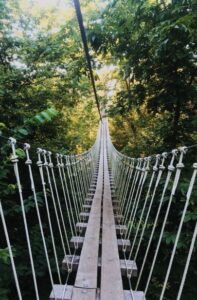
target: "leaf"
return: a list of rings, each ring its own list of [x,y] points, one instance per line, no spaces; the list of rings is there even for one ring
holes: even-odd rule
[[[164,236],[166,243],[167,244],[172,244],[170,243],[174,244],[176,238],[176,234],[172,233],[166,232]]]
[[[191,220],[191,215],[190,214],[186,214],[185,219],[184,217],[184,222],[187,222]]]
[[[28,135],[29,132],[26,130],[28,129],[22,128],[21,128],[16,131],[25,136]]]
[[[45,112],[41,112],[42,117],[48,121],[51,121],[51,117],[50,116],[47,112],[43,111]]]
[[[38,124],[45,124],[43,123],[48,122],[52,120],[52,118],[56,117],[58,115],[58,111],[56,111],[56,110],[52,108],[48,108],[47,110],[41,112],[32,118],[30,120],[31,124],[32,122],[34,123],[36,122]]]
[[[189,222],[191,220],[197,220],[197,212],[195,208],[194,211],[190,212],[192,211],[189,211],[187,212],[185,217],[184,220],[185,223]]]
[[[1,129],[6,128],[6,125],[4,123],[0,122],[0,127]]]
[[[33,119],[37,122],[35,123],[42,124],[46,121],[40,116],[42,115],[36,115]]]
[[[9,262],[9,253],[7,248],[3,249],[0,249],[0,257],[5,264],[8,264]]]
[[[25,158],[26,155],[25,154],[24,150],[20,148],[17,148],[16,151],[17,156],[20,158]]]
[[[48,113],[52,116],[57,116],[58,115],[58,111],[53,108],[49,108],[47,109],[47,113]]]

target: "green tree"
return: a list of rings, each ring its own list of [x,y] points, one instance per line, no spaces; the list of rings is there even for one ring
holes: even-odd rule
[[[196,139],[196,91],[195,87],[196,43],[196,5],[195,1],[145,1],[112,1],[98,18],[98,22],[91,22],[89,28],[89,37],[96,52],[101,54],[109,61],[118,66],[119,72],[117,79],[120,83],[121,87],[117,90],[111,112],[113,116],[118,114],[128,121],[129,129],[135,141],[139,141],[136,135],[140,134],[145,141],[144,147],[153,143],[146,133],[148,127],[151,136],[153,131],[160,142],[153,145],[152,151],[160,151],[164,146],[170,148],[183,144],[193,144]],[[137,123],[132,118],[134,112],[138,114]],[[149,114],[154,121],[150,122]],[[137,147],[135,142],[132,150]],[[155,121],[158,127],[158,131],[155,125]]]
[[[94,102],[81,42],[76,20],[73,15],[55,31],[52,24],[42,28],[42,23],[45,18],[45,12],[39,10],[34,17],[30,12],[23,11],[20,6],[20,2],[0,0],[0,131],[0,154],[1,158],[0,175],[0,198],[3,203],[4,211],[9,228],[11,243],[14,251],[18,274],[22,287],[24,299],[32,299],[33,291],[31,287],[31,272],[29,266],[29,261],[19,203],[16,182],[14,177],[13,168],[10,162],[10,149],[7,143],[7,138],[11,136],[15,137],[19,143],[17,145],[17,154],[23,161],[24,155],[21,143],[26,142],[32,144],[32,159],[36,162],[36,147],[41,147],[54,152],[68,153],[85,151],[92,145],[95,139],[97,125],[99,120]],[[47,284],[48,280],[45,259],[35,210],[35,206],[31,191],[26,189],[29,184],[25,166],[21,166],[20,171],[22,175],[22,186],[25,190],[24,200],[28,221],[33,251],[36,261],[36,269],[39,280],[45,287],[42,299],[48,298],[50,288]],[[10,262],[7,255],[6,243],[2,227],[0,226],[1,243],[0,248],[0,298],[5,300],[15,298],[15,286],[12,277]],[[40,187],[39,174],[35,166],[34,171],[40,209],[43,216],[43,225],[48,224],[44,210],[44,198]],[[54,10],[46,13],[46,20],[52,21],[55,16]],[[50,241],[46,240],[50,249]],[[45,232],[49,229],[46,225]]]

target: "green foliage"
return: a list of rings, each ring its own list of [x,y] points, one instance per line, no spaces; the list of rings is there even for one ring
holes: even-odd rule
[[[196,142],[196,128],[195,117],[197,104],[196,99],[196,79],[195,75],[196,63],[196,28],[197,24],[196,13],[197,7],[195,1],[120,1],[111,2],[98,18],[99,22],[93,21],[89,26],[89,37],[96,52],[103,55],[107,62],[117,65],[119,72],[117,79],[119,86],[109,107],[109,113],[114,119],[113,123],[115,133],[122,117],[122,135],[128,135],[124,145],[126,153],[135,152],[131,155],[139,155],[148,149],[149,153],[164,150],[164,144],[169,149],[181,144],[191,144]],[[114,133],[114,141],[121,150],[119,140]],[[149,138],[152,134],[158,140],[154,142]],[[139,140],[142,146],[138,149]],[[128,128],[127,132],[124,127]]]
[[[7,248],[5,249],[0,249],[0,257],[2,261],[6,264],[8,263],[9,259],[9,253]]]
[[[113,73],[115,81],[113,95],[109,100],[106,106],[110,120],[110,130],[114,144],[120,150],[132,157],[146,156],[152,154],[159,153],[183,145],[191,145],[197,142],[197,133],[196,112],[197,108],[196,85],[196,48],[197,8],[196,1],[163,1],[133,0],[129,1],[115,0],[109,3],[96,19],[90,20],[88,36],[95,51],[99,56],[101,63],[115,66]],[[187,163],[186,170],[172,202],[172,206],[168,220],[157,263],[151,282],[151,286],[147,295],[148,299],[159,299],[162,285],[172,248],[174,244],[177,231],[177,225],[181,218],[191,175],[191,166],[195,159],[194,151],[190,151],[190,155],[185,158]],[[184,222],[183,230],[178,245],[175,261],[167,289],[166,299],[176,299],[176,289],[179,285],[197,216],[196,211],[196,200],[197,193],[195,188]],[[162,211],[147,261],[144,278],[147,278],[158,239],[164,216],[164,212],[169,199],[170,188],[164,200]],[[196,249],[194,250],[192,264],[184,290],[183,299],[192,299],[196,293],[195,277]],[[143,243],[142,258],[147,245],[153,224],[158,203],[154,205]],[[142,284],[139,288],[143,290],[146,281],[142,278]],[[157,191],[155,199],[159,199],[162,191]],[[138,254],[138,264],[142,263],[141,254]]]
[[[69,17],[64,25],[60,25],[58,29],[54,30],[52,23],[56,10],[48,11],[49,25],[43,29],[42,24],[44,11],[37,11],[37,15],[33,16],[34,10],[26,11],[22,9],[20,1],[0,0],[0,130],[0,154],[1,158],[0,171],[0,196],[9,230],[11,244],[15,250],[15,258],[19,280],[22,285],[24,299],[34,299],[31,278],[31,272],[23,224],[21,216],[21,208],[18,196],[18,191],[12,165],[10,161],[11,150],[7,143],[10,136],[17,138],[16,153],[22,163],[25,159],[25,154],[22,143],[27,142],[31,145],[31,160],[36,159],[36,147],[41,147],[56,152],[79,152],[87,150],[94,142],[99,118],[97,114],[84,55],[77,23],[75,18]],[[19,169],[21,176],[25,210],[27,214],[31,240],[37,273],[46,288],[47,298],[49,292],[46,264],[40,232],[31,189],[25,189],[30,185],[26,167],[20,163]],[[1,247],[0,254],[0,300],[15,299],[15,286],[13,279],[4,233],[0,224]],[[38,188],[37,193],[38,204],[42,214],[45,233],[48,235],[48,228],[43,195],[40,186],[38,168],[34,169],[35,183]],[[52,250],[51,241],[47,238],[47,245],[51,254]],[[55,264],[52,260],[52,269],[55,270]]]
[[[1,271],[0,282],[0,299],[4,300],[8,300],[9,299],[8,295],[10,294],[9,285],[10,287],[10,275],[11,273],[9,263],[9,253],[7,248],[3,248],[5,249],[0,249],[0,267]]]
[[[95,75],[102,101],[110,117],[110,124],[113,141],[118,148],[131,156],[148,155],[175,147],[181,144],[195,143],[197,138],[196,131],[197,126],[196,115],[196,29],[197,25],[196,10],[196,1],[182,1],[113,0],[99,14],[96,10],[88,16],[88,38],[98,56],[96,68],[111,64],[115,67],[110,79],[115,80],[112,97],[107,92],[105,76]],[[23,282],[24,298],[31,299],[33,293],[31,289],[31,277],[23,227],[16,183],[13,174],[13,167],[10,162],[10,150],[4,137],[14,136],[20,143],[29,142],[34,148],[40,147],[59,152],[80,152],[90,147],[95,138],[98,119],[88,75],[87,67],[75,17],[71,17],[57,31],[52,22],[42,30],[43,12],[38,12],[36,17],[24,12],[16,1],[0,0],[0,153],[1,157],[0,172],[0,194],[6,219],[10,225],[9,232],[14,251],[20,281]],[[36,272],[46,287],[46,266],[32,193],[25,190],[24,204],[29,223],[33,252],[36,257]],[[5,238],[0,230],[2,238],[0,253],[0,300],[14,299],[15,291],[9,259]],[[175,236],[174,220],[180,218],[189,180],[182,182],[173,201],[173,209],[163,241],[167,250],[171,251]],[[184,221],[185,230],[178,246],[178,259],[176,266],[178,274],[184,262],[183,257],[191,239],[191,234],[196,217],[196,190]],[[157,276],[153,276],[152,284],[153,288],[150,292],[150,299],[157,299],[162,282],[159,275],[164,276],[164,271],[159,267],[167,262],[169,252],[162,251],[157,268]],[[37,193],[39,206],[44,217],[43,223],[47,234],[48,230],[43,195],[39,187]],[[186,300],[193,299],[195,290],[192,277],[188,279],[192,282],[186,286]],[[21,145],[17,144],[17,156],[24,161],[24,151]],[[20,170],[23,175],[22,187],[27,186],[26,170],[23,166]],[[38,186],[39,171],[35,168],[35,179]],[[47,239],[47,244],[52,252],[51,242]],[[48,15],[51,22],[53,18],[53,11]],[[176,274],[173,274],[174,283],[177,283]],[[147,229],[151,229],[153,216]],[[196,274],[196,270],[191,269],[191,275]],[[190,155],[188,162],[193,159],[194,155]],[[88,1],[84,3],[84,8],[88,7]],[[163,205],[167,204],[167,196]],[[144,248],[148,244],[144,240]]]

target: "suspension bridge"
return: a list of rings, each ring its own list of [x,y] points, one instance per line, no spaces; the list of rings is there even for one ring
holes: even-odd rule
[[[103,117],[99,127],[95,144],[90,150],[79,155],[71,155],[55,154],[40,148],[37,149],[37,162],[31,159],[31,148],[29,144],[24,144],[25,160],[18,157],[16,152],[17,142],[13,137],[9,139],[11,158],[22,216],[34,291],[34,299],[41,300],[39,280],[36,270],[36,258],[32,248],[29,224],[24,198],[27,193],[33,196],[35,213],[40,231],[46,266],[51,287],[50,300],[112,300],[140,300],[149,299],[149,294],[160,251],[165,246],[162,242],[168,222],[177,188],[183,178],[185,165],[184,161],[191,148],[181,147],[170,152],[143,158],[130,158],[118,152],[112,144],[109,132],[107,119]],[[175,299],[170,296],[169,281],[177,251],[185,219],[194,189],[197,171],[197,162],[190,166],[187,166],[189,177],[185,199],[182,203],[182,213],[179,219],[175,220],[177,229],[167,265],[162,267],[166,272],[157,299]],[[10,263],[16,288],[16,295],[14,299],[23,299],[23,292],[17,270],[9,229],[9,221],[4,213],[4,202],[0,200],[0,214],[2,222],[2,229],[9,253]],[[191,262],[197,234],[197,223],[190,234],[190,245],[185,251],[185,258],[179,279],[176,300],[182,299],[184,293],[184,287]],[[39,176],[40,186],[44,200],[45,212],[40,208],[36,184]],[[22,183],[24,174],[20,173],[21,163],[25,168],[29,186],[24,187]],[[47,218],[48,236],[43,225],[43,217]],[[57,251],[57,235],[62,252],[61,257]],[[71,274],[74,279],[70,285]],[[149,260],[149,269],[145,268]]]

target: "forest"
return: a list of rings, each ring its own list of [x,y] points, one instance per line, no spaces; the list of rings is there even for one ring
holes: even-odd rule
[[[81,5],[99,102],[108,117],[111,137],[116,149],[131,157],[142,157],[171,150],[180,146],[189,146],[197,144],[197,101],[196,82],[197,0],[83,0]],[[17,186],[14,180],[10,159],[10,149],[7,142],[9,137],[15,138],[18,143],[16,153],[23,160],[25,156],[22,144],[28,142],[32,148],[42,147],[55,153],[78,154],[88,150],[95,142],[99,122],[99,118],[90,79],[73,2],[69,0],[52,1],[36,0],[0,0],[0,187],[0,196],[9,228],[18,274],[23,287],[23,298],[29,300],[34,300],[31,283],[31,271],[28,265],[28,256],[25,244],[23,228],[20,220],[21,210],[17,198]],[[25,207],[30,223],[30,236],[33,250],[37,258],[36,262],[37,272],[43,291],[42,300],[47,299],[50,292],[38,225],[35,219],[34,202],[28,191],[26,191]],[[5,238],[0,223],[0,300],[16,299],[14,282]],[[173,278],[176,286],[177,275],[183,264],[183,257],[190,242],[193,227],[197,220],[196,186],[185,221],[186,230],[178,248],[178,257]],[[172,231],[166,232],[163,243],[170,247],[174,242],[173,221],[181,216],[181,204],[185,196],[190,174],[186,172],[186,177],[177,193],[173,208],[173,215],[169,221]],[[196,278],[197,246],[196,244],[192,258],[193,262],[187,280],[183,300],[194,299],[197,294]],[[158,299],[158,289],[161,285],[160,276],[164,270],[158,265],[166,263],[167,255],[163,252],[157,267],[157,276],[153,277],[151,290],[148,299]],[[187,157],[187,165],[197,159],[194,148]],[[44,201],[42,192],[38,190],[39,204],[42,211]]]

